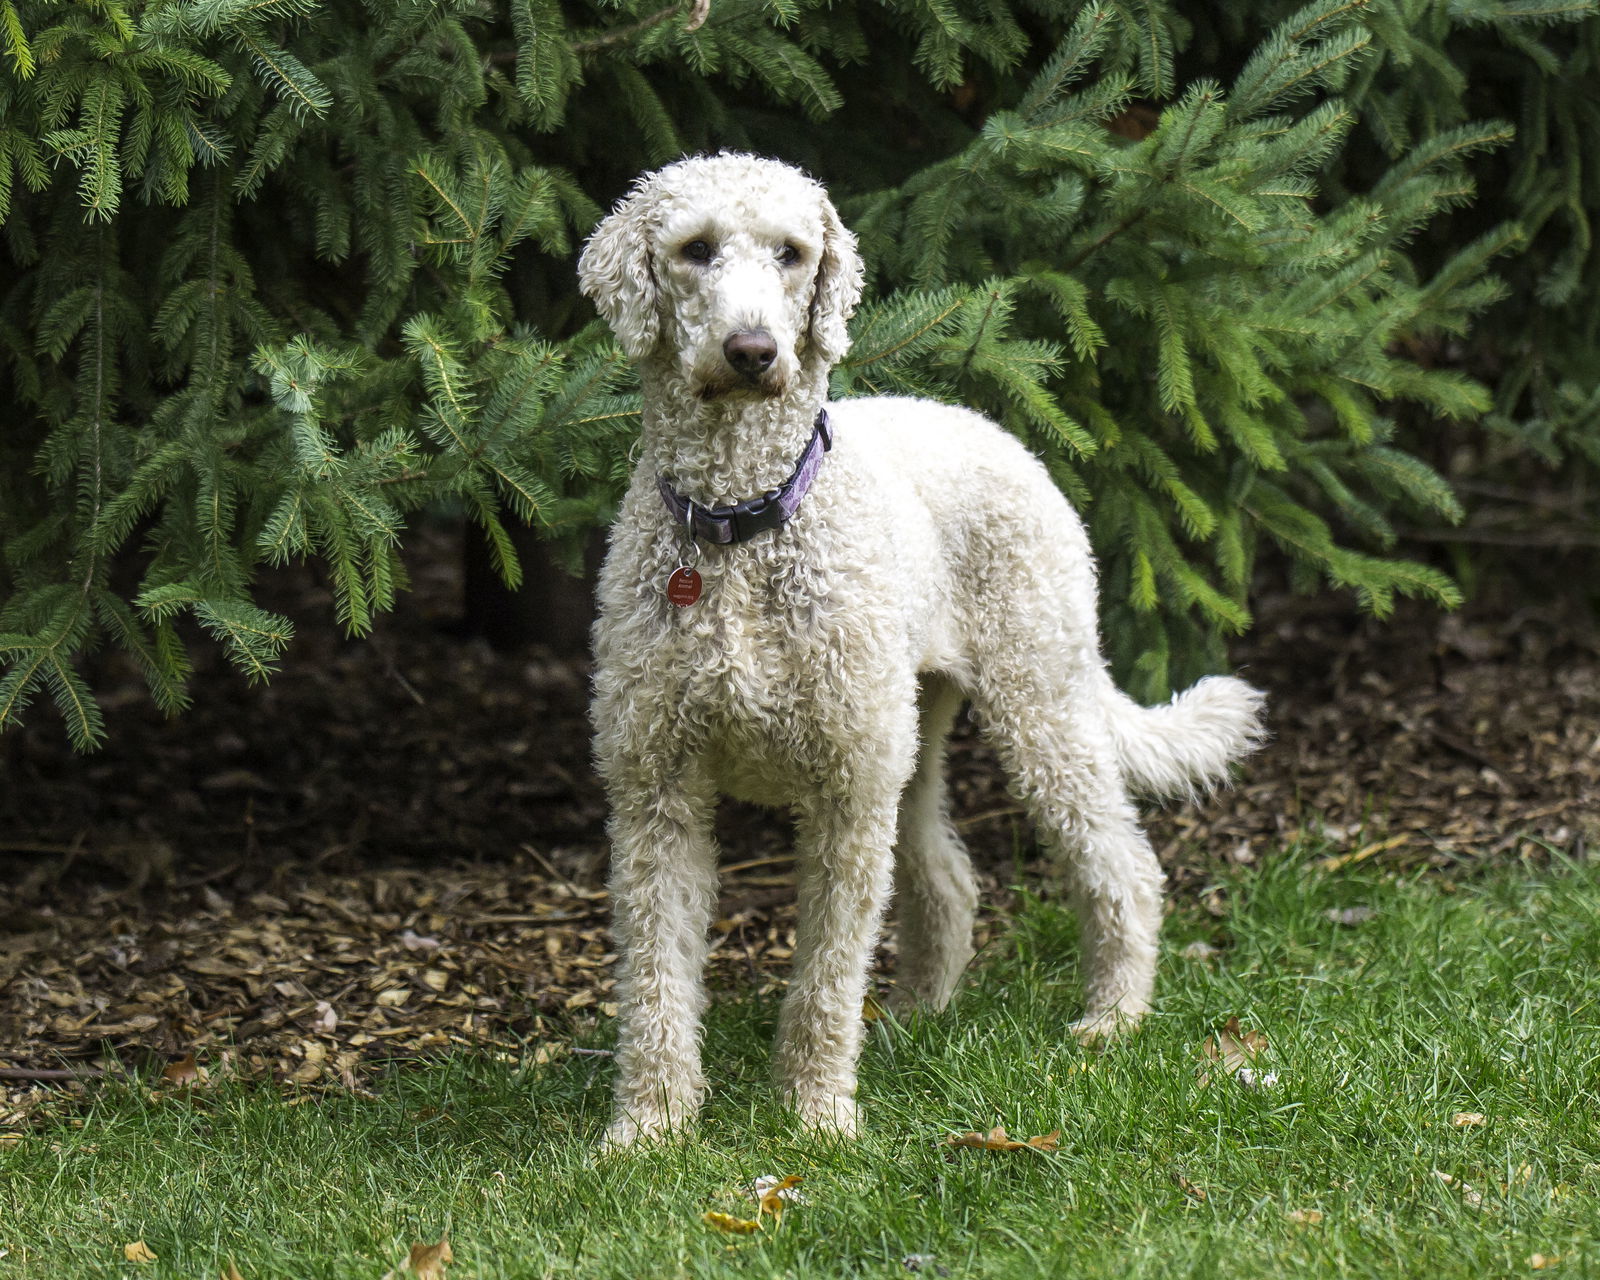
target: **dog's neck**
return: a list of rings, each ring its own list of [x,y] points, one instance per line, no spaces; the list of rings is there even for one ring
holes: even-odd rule
[[[812,434],[817,412],[826,398],[826,377],[803,373],[778,396],[759,398],[735,393],[707,401],[688,394],[681,380],[646,369],[641,370],[644,395],[643,426],[639,466],[648,477],[665,476],[679,493],[701,505],[714,506],[737,503],[779,486],[790,474]]]

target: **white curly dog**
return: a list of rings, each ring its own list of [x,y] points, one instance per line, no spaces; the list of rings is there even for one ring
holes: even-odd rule
[[[856,1070],[870,965],[892,879],[900,916],[898,987],[913,999],[943,1007],[969,960],[976,893],[968,856],[947,815],[943,742],[964,699],[970,703],[1065,874],[1081,919],[1087,1012],[1071,1031],[1089,1036],[1136,1023],[1152,997],[1163,876],[1128,795],[1182,793],[1214,784],[1257,739],[1261,695],[1235,678],[1208,678],[1165,706],[1144,710],[1114,688],[1098,649],[1094,563],[1082,524],[1035,458],[1001,428],[970,411],[912,398],[861,398],[825,405],[829,370],[844,354],[863,275],[854,240],[818,183],[778,161],[729,153],[680,161],[643,177],[592,234],[580,258],[580,282],[641,372],[643,440],[600,578],[593,715],[598,763],[610,794],[614,930],[622,971],[613,1148],[688,1124],[706,1092],[699,1047],[708,938],[719,883],[712,816],[719,791],[791,811],[798,823],[799,917],[793,975],[781,1013],[773,1064],[777,1087],[807,1125],[850,1133],[857,1129]]]

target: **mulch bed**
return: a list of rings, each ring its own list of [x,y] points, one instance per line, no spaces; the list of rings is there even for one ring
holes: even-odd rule
[[[279,677],[253,691],[218,662],[196,674],[194,711],[166,722],[113,659],[101,673],[111,738],[98,755],[74,757],[48,712],[0,742],[6,780],[0,811],[0,1129],[68,1102],[96,1075],[144,1066],[182,1083],[202,1067],[330,1089],[367,1089],[391,1066],[451,1050],[561,1055],[613,1012],[601,795],[589,762],[584,665],[543,655],[501,656],[445,631],[458,589],[452,556],[436,551],[416,566],[417,591],[370,642],[350,643],[304,622],[332,614],[324,593],[304,579],[281,585],[304,629]],[[1588,623],[1546,612],[1440,618],[1418,608],[1381,627],[1328,602],[1261,601],[1257,634],[1235,655],[1247,676],[1270,692],[1273,739],[1227,794],[1152,816],[1151,831],[1178,893],[1203,893],[1222,862],[1255,860],[1304,835],[1339,862],[1468,869],[1487,860],[1587,856],[1600,835],[1600,638]],[[780,987],[793,944],[793,872],[786,824],[752,809],[730,805],[720,818],[725,886],[713,940],[714,985]],[[985,883],[984,934],[999,932],[1018,858],[1032,858],[1027,830],[981,742],[967,725],[951,748],[956,811]],[[882,953],[885,978],[893,974],[892,938]]]

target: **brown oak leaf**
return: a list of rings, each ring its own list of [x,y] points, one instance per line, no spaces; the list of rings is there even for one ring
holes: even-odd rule
[[[1250,1065],[1269,1048],[1268,1038],[1259,1031],[1243,1028],[1237,1015],[1231,1016],[1219,1032],[1207,1038],[1202,1047],[1202,1054],[1208,1061],[1216,1063],[1227,1073],[1235,1073]],[[1209,1084],[1212,1074],[1210,1069],[1202,1069],[1200,1080],[1202,1086]]]
[[[1055,1130],[1048,1134],[1031,1137],[1024,1142],[1009,1138],[1003,1126],[997,1125],[986,1134],[971,1131],[966,1133],[950,1135],[946,1140],[948,1145],[960,1147],[972,1147],[986,1150],[1007,1151],[1029,1148],[1046,1152],[1056,1151],[1059,1145],[1060,1129]]]
[[[447,1238],[442,1238],[434,1244],[412,1243],[406,1267],[420,1280],[444,1280],[444,1267],[454,1259]]]
[[[758,1180],[758,1218],[764,1214],[770,1214],[776,1222],[781,1222],[786,1203],[798,1199],[793,1191],[804,1179],[799,1175],[788,1175],[768,1185],[762,1186]]]
[[[760,1230],[760,1222],[742,1219],[729,1214],[706,1210],[701,1219],[708,1225],[720,1231],[733,1234],[752,1234]]]

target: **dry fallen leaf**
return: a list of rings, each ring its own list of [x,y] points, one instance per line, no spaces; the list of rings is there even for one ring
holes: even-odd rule
[[[1546,1255],[1539,1253],[1534,1253],[1528,1257],[1527,1262],[1529,1267],[1534,1270],[1543,1270],[1554,1266],[1560,1262],[1560,1255]]]
[[[803,1178],[798,1175],[789,1175],[781,1178],[765,1174],[754,1182],[753,1190],[758,1203],[758,1218],[764,1214],[770,1214],[780,1223],[787,1203],[803,1203],[803,1196],[797,1189]]]
[[[235,1264],[230,1260],[226,1270],[221,1273],[220,1280],[244,1280],[244,1278],[237,1268]]]
[[[779,1195],[792,1205],[803,1205],[805,1201],[805,1192],[799,1188],[804,1180],[798,1173],[787,1174],[786,1178],[781,1178],[775,1173],[763,1173],[750,1188],[758,1200],[768,1193]]]
[[[1303,1226],[1312,1226],[1320,1224],[1323,1219],[1322,1211],[1315,1209],[1299,1209],[1285,1212],[1286,1220],[1293,1224]]]
[[[1483,1198],[1481,1193],[1469,1184],[1439,1170],[1435,1169],[1432,1175],[1446,1186],[1451,1186],[1458,1189],[1463,1203],[1472,1208],[1483,1208]]]
[[[444,1280],[444,1267],[454,1259],[447,1238],[442,1238],[434,1244],[412,1243],[406,1268],[422,1280]]]
[[[1451,1116],[1451,1125],[1458,1128],[1483,1126],[1486,1119],[1482,1113],[1469,1112],[1457,1112]]]
[[[139,1263],[155,1262],[158,1258],[142,1239],[123,1246],[125,1261]]]
[[[720,1231],[733,1234],[751,1234],[761,1229],[759,1221],[741,1219],[728,1214],[707,1210],[702,1216],[702,1220],[708,1225]]]
[[[1054,1130],[1049,1134],[1032,1137],[1023,1142],[1009,1138],[1003,1126],[997,1126],[985,1135],[974,1131],[947,1136],[946,1143],[953,1146],[1006,1151],[1028,1148],[1047,1152],[1054,1151],[1059,1147],[1060,1129]]]
[[[323,1067],[319,1062],[308,1061],[289,1074],[288,1079],[293,1082],[301,1084],[311,1084],[320,1079],[323,1073]]]
[[[163,1069],[162,1076],[164,1083],[176,1086],[186,1086],[204,1079],[205,1074],[202,1068],[197,1067],[194,1053],[189,1053],[177,1061],[169,1064]]]
[[[1207,1193],[1204,1188],[1194,1183],[1182,1173],[1174,1173],[1174,1178],[1181,1191],[1187,1196],[1199,1202],[1205,1202],[1207,1198]]]
[[[1250,1067],[1258,1056],[1269,1048],[1268,1038],[1259,1031],[1242,1028],[1238,1016],[1231,1016],[1220,1031],[1215,1035],[1207,1038],[1202,1047],[1202,1053],[1207,1060],[1217,1063],[1228,1073],[1238,1073],[1241,1068]],[[1202,1069],[1200,1081],[1202,1086],[1209,1084],[1211,1077],[1210,1069]],[[1252,1076],[1251,1084],[1263,1083]]]

